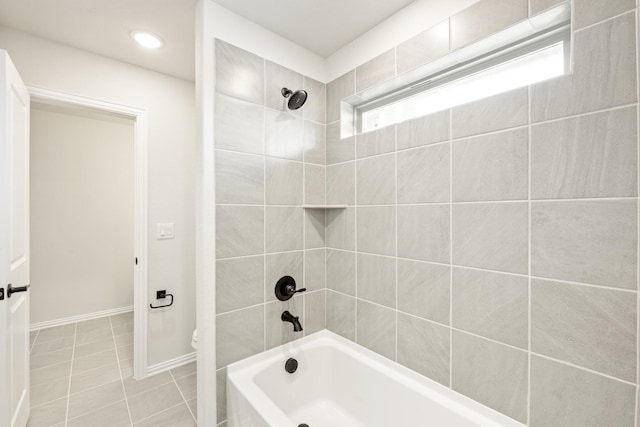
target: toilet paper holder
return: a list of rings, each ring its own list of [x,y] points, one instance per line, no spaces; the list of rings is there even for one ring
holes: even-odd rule
[[[149,305],[151,309],[156,309],[168,307],[172,306],[174,301],[174,296],[171,294],[167,294],[166,290],[161,290],[156,292],[156,299],[165,299],[167,296],[171,298],[169,304],[157,306],[150,304]]]

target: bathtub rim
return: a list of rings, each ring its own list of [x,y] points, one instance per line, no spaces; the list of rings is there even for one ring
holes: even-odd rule
[[[325,346],[333,347],[349,356],[357,358],[380,374],[390,377],[394,381],[399,382],[424,397],[441,403],[445,406],[478,422],[484,427],[526,427],[526,425],[504,414],[404,366],[344,337],[325,329],[227,365],[226,384],[228,392],[231,385],[245,397],[246,402],[270,425],[285,427],[298,427],[258,385],[255,380],[256,376],[266,368],[279,361],[285,362],[287,358],[294,357],[299,352]],[[230,402],[229,395],[226,402]]]

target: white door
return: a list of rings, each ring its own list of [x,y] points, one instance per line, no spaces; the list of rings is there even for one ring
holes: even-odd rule
[[[0,426],[25,427],[29,416],[29,295],[27,291],[29,282],[29,95],[6,51],[0,50],[0,300]]]

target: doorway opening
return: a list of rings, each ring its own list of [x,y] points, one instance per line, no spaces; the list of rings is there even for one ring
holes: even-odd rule
[[[32,344],[43,352],[56,345],[53,340],[48,346],[44,337],[55,332],[68,337],[73,329],[73,351],[75,359],[83,351],[99,360],[99,353],[115,355],[120,376],[124,373],[136,379],[146,378],[147,372],[147,112],[143,110],[34,87],[27,87],[31,96],[32,137],[31,170],[32,277],[31,318]],[[88,347],[77,350],[85,340]],[[65,340],[56,340],[61,346]]]

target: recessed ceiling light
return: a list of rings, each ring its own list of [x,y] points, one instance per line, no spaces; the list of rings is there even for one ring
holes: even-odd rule
[[[162,47],[164,43],[159,37],[151,33],[144,31],[132,31],[131,36],[136,42],[145,47],[151,49],[156,49]]]

